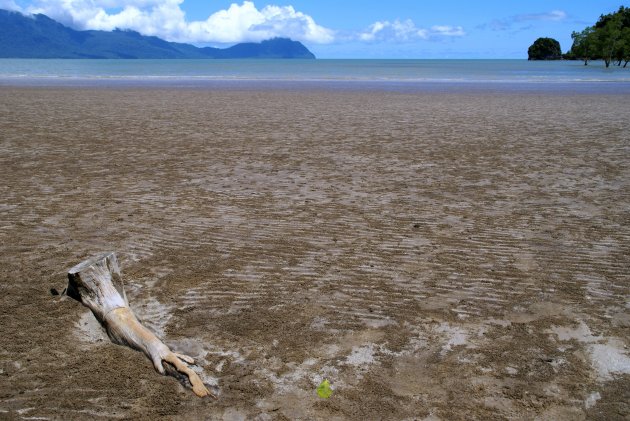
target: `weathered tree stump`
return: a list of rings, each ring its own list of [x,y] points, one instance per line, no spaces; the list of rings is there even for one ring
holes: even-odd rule
[[[108,335],[113,342],[121,345],[125,345],[142,352],[152,361],[155,368],[160,374],[170,374],[178,378],[183,374],[187,377],[195,394],[201,397],[214,395],[208,390],[199,377],[187,364],[194,364],[194,359],[188,356],[172,352],[156,335],[141,324],[132,311],[128,304],[118,263],[114,252],[108,252],[91,258],[80,263],[69,270],[68,275],[69,281],[66,294],[77,300],[90,309],[96,318],[105,329]],[[173,369],[169,369],[168,364],[172,365]],[[164,363],[168,363],[165,371]]]

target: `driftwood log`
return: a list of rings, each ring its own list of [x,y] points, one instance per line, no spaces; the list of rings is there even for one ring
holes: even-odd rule
[[[113,342],[121,345],[125,345],[142,352],[151,360],[156,370],[162,374],[170,374],[176,377],[186,376],[195,394],[200,397],[209,396],[214,396],[205,386],[200,378],[187,364],[194,364],[193,358],[173,352],[152,332],[140,323],[129,306],[125,292],[120,269],[114,252],[108,252],[91,258],[80,263],[69,270],[68,274],[69,282],[66,291],[67,295],[77,300],[90,309],[98,321],[105,329],[108,335]]]

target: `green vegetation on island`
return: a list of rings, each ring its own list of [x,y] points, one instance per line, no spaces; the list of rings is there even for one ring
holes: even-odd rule
[[[604,61],[606,67],[609,67],[611,63],[621,66],[622,62],[625,68],[630,60],[630,8],[621,6],[617,12],[601,16],[594,26],[590,26],[579,32],[573,32],[571,36],[573,40],[573,44],[571,49],[567,54],[567,58],[583,60],[586,66],[589,60],[595,60],[599,59]]]

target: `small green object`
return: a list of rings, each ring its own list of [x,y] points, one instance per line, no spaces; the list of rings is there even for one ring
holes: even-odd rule
[[[330,383],[328,379],[324,379],[321,383],[317,388],[317,393],[319,397],[324,398],[329,398],[332,394],[332,390],[330,386]]]

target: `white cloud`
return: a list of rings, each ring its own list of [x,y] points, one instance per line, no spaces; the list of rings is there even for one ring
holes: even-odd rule
[[[397,20],[392,22],[388,21],[378,21],[369,26],[367,30],[358,34],[358,39],[362,41],[388,41],[407,42],[421,40],[434,39],[446,37],[457,37],[466,35],[464,29],[460,26],[435,25],[429,28],[418,28],[412,20],[408,19],[403,21]]]
[[[183,0],[39,0],[36,4],[28,8],[28,13],[43,13],[63,23],[79,29],[111,30],[117,28],[135,30],[146,35],[155,35],[168,40],[184,42],[233,43],[248,41],[257,41],[279,36],[315,43],[328,43],[334,41],[335,32],[317,24],[312,17],[296,10],[291,6],[277,6],[269,5],[259,10],[252,1],[244,1],[241,5],[234,3],[226,9],[215,12],[203,21],[187,21],[184,12],[180,6]],[[14,0],[0,0],[5,2]]]
[[[192,37],[199,40],[222,42],[235,42],[245,40],[261,40],[281,35],[300,40],[317,43],[328,43],[334,41],[334,31],[316,24],[312,17],[297,11],[291,6],[276,6],[270,5],[258,10],[252,2],[245,1],[242,5],[233,4],[226,10],[222,10],[213,14],[206,21],[192,22],[189,27]]]
[[[464,29],[460,26],[455,26],[437,25],[431,27],[430,33],[436,36],[453,37],[457,37],[466,35]]]
[[[566,12],[559,10],[553,10],[553,11],[545,13],[526,14],[518,15],[514,16],[512,20],[521,22],[524,21],[537,21],[541,20],[546,21],[559,21],[563,20],[567,18]]]
[[[514,15],[504,19],[497,19],[487,24],[480,26],[483,28],[488,27],[491,29],[500,31],[503,30],[507,30],[511,29],[513,25],[525,22],[539,22],[543,21],[552,22],[560,22],[565,20],[569,17],[567,13],[561,10],[553,10],[549,12]]]
[[[363,41],[389,40],[394,39],[400,41],[408,41],[411,39],[427,39],[427,31],[416,27],[412,20],[407,20],[403,21],[397,20],[393,22],[387,21],[378,21],[369,26],[367,30],[359,34],[359,39]]]
[[[12,0],[0,0],[0,9],[3,9],[13,11],[21,11],[21,8]]]

